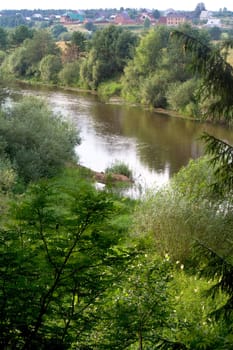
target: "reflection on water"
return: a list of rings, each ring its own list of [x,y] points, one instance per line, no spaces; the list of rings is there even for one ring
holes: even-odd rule
[[[178,171],[183,166],[187,164],[190,158],[196,158],[203,153],[203,145],[198,139],[204,130],[233,144],[233,136],[231,131],[226,128],[171,117],[167,115],[154,113],[144,110],[139,107],[132,107],[116,104],[104,104],[98,101],[97,97],[89,94],[44,90],[21,89],[17,94],[31,94],[45,97],[56,112],[60,113],[73,121],[79,130],[82,141],[81,145],[77,147],[77,153],[81,164],[97,171],[103,171],[116,160],[125,162],[132,170],[137,183],[143,187],[160,186],[168,181],[170,177]]]

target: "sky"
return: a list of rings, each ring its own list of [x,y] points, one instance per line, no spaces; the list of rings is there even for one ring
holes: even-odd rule
[[[127,8],[145,8],[152,9],[165,10],[169,8],[173,8],[175,10],[187,10],[191,11],[195,9],[196,5],[200,2],[204,3],[207,10],[216,11],[222,8],[226,7],[228,10],[233,11],[233,0],[208,0],[204,1],[192,0],[187,1],[181,0],[165,0],[161,1],[153,0],[155,1],[149,0],[87,0],[83,1],[71,0],[42,0],[38,1],[30,0],[8,0],[6,1],[1,1],[0,6],[0,10],[7,9],[72,9],[76,10],[81,9],[87,9],[94,8],[92,9],[107,8],[118,8],[122,7]]]

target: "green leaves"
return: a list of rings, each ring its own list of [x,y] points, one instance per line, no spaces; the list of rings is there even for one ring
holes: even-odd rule
[[[80,179],[77,171],[71,170],[61,178],[48,181],[42,181],[29,187],[27,191],[13,206],[6,226],[12,229],[1,232],[0,297],[1,331],[0,342],[6,340],[13,342],[15,338],[17,344],[23,343],[22,348],[28,348],[42,344],[44,349],[55,338],[60,344],[81,343],[86,338],[85,331],[92,328],[95,323],[95,305],[109,287],[119,278],[129,257],[126,251],[117,244],[122,234],[118,232],[111,220],[116,208],[109,196],[102,192],[97,192],[91,185]]]
[[[221,194],[232,192],[233,186],[233,147],[227,143],[223,141],[218,139],[211,135],[205,133],[202,137],[205,143],[206,153],[211,156],[211,161],[210,159],[211,164],[215,167],[215,173],[216,179],[213,185],[215,191]]]
[[[114,77],[122,73],[125,66],[128,60],[132,57],[133,53],[133,49],[136,44],[136,36],[130,32],[118,27],[111,25],[99,31],[96,31],[93,37],[91,44],[91,49],[89,53],[86,61],[84,61],[84,66],[82,70],[86,69],[85,76],[83,75],[84,80],[89,86],[93,86],[95,89],[102,82],[106,80]]]
[[[20,103],[14,106],[7,111],[3,112],[0,121],[0,134],[4,142],[4,150],[5,154],[11,161],[16,170],[26,183],[37,180],[42,177],[50,177],[55,174],[68,161],[74,159],[75,154],[74,147],[79,141],[78,132],[69,123],[62,120],[60,116],[55,116],[42,100],[30,97],[25,99]]]
[[[98,341],[101,349],[125,349],[129,347],[136,348],[151,348],[158,345],[161,341],[163,330],[167,327],[169,315],[171,311],[170,306],[170,302],[167,288],[171,277],[170,265],[168,261],[153,257],[140,251],[131,261],[128,265],[121,279],[115,282],[111,292],[107,294],[104,302],[101,306],[101,321],[97,325],[96,332],[99,337]],[[107,327],[110,323],[111,327]],[[102,326],[102,334],[100,331]]]
[[[200,40],[180,31],[174,31],[172,34],[183,46],[184,51],[192,54],[192,68],[194,72],[199,74],[203,80],[201,88],[200,95],[202,98],[212,100],[205,114],[207,118],[218,120],[224,120],[229,123],[231,122],[233,115],[233,99],[232,95],[233,85],[233,68],[226,60],[220,49],[217,47],[208,46]]]

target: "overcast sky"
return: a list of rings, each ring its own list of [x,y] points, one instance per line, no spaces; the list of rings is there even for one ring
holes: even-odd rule
[[[149,0],[84,0],[80,1],[74,0],[42,0],[38,1],[30,0],[9,0],[5,1],[1,0],[0,5],[0,10],[7,9],[76,9],[88,9],[92,8],[96,9],[101,8],[118,8],[122,7],[127,8],[143,8],[164,10],[169,8],[173,8],[175,10],[194,10],[197,4],[202,1],[191,0],[186,1],[182,0],[165,0],[161,1],[153,0],[155,1]],[[233,0],[207,0],[203,1],[205,5],[207,10],[218,10],[221,8],[226,7],[228,10],[233,11]]]

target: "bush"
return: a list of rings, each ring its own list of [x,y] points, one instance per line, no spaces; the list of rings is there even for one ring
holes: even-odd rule
[[[58,170],[64,166],[66,162],[71,161],[75,156],[74,146],[80,141],[77,130],[71,125],[63,120],[60,115],[55,115],[48,107],[44,101],[31,96],[26,98],[20,103],[15,105],[10,109],[2,112],[0,119],[0,136],[2,147],[2,156],[6,155],[9,159],[20,176],[26,183],[37,180],[42,177],[50,177],[56,174]]]
[[[182,83],[178,82],[171,84],[170,85],[166,94],[167,100],[170,108],[173,110],[192,116],[196,116],[198,113],[198,104],[196,96],[195,97],[199,83],[196,79],[191,79]]]
[[[59,73],[59,79],[62,85],[75,86],[78,84],[80,76],[80,65],[78,61],[74,61],[74,62],[65,63],[62,69]]]
[[[5,193],[6,192],[11,191],[16,181],[16,174],[10,163],[7,159],[0,159],[0,191]]]
[[[58,74],[62,67],[61,57],[54,55],[48,55],[44,57],[43,58],[40,63],[40,67],[39,67],[42,80],[46,82],[58,83],[57,82],[58,78]]]
[[[105,171],[107,174],[111,174],[115,173],[116,174],[120,174],[126,176],[130,179],[132,179],[132,172],[129,168],[128,165],[122,162],[118,161],[115,161],[111,166],[106,168]]]
[[[140,235],[150,236],[154,237],[154,249],[163,256],[166,252],[174,261],[178,260],[184,263],[190,262],[192,256],[193,244],[198,241],[216,251],[223,257],[230,249],[228,242],[232,240],[233,217],[227,206],[232,205],[232,197],[222,201],[214,194],[211,185],[214,180],[214,171],[205,157],[195,161],[191,161],[188,166],[182,169],[172,180],[168,186],[155,193],[151,190],[136,211],[135,220],[135,231]]]
[[[108,100],[110,97],[115,96],[119,96],[121,91],[121,83],[114,81],[110,81],[102,83],[98,86],[98,96],[100,96],[100,98],[104,100]]]
[[[141,91],[141,102],[151,107],[158,108],[164,108],[167,106],[166,93],[165,93],[167,86],[169,80],[168,73],[164,71],[158,71],[160,72],[156,73],[149,77],[144,80]]]

